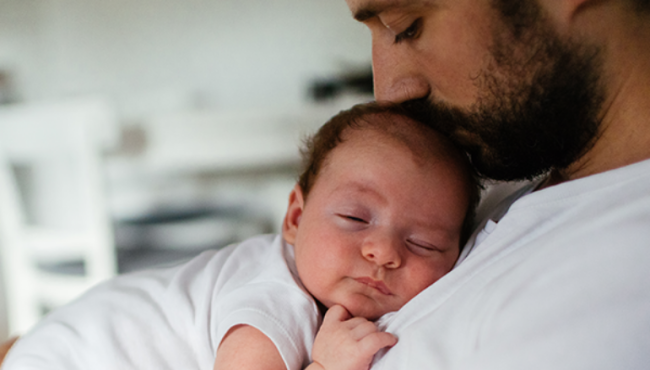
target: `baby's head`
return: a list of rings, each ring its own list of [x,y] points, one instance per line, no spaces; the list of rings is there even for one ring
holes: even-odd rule
[[[305,168],[290,196],[288,209],[283,225],[283,236],[287,242],[294,245],[297,269],[304,285],[317,300],[327,307],[342,304],[352,315],[375,319],[384,314],[398,309],[425,288],[451,270],[467,237],[474,209],[478,200],[479,187],[465,155],[443,136],[431,128],[410,118],[399,106],[372,103],[356,106],[333,117],[308,142],[304,150]]]

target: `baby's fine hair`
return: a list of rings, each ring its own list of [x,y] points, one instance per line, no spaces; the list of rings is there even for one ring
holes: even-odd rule
[[[302,172],[298,180],[305,202],[330,152],[345,140],[345,135],[348,130],[361,130],[368,129],[377,130],[405,143],[409,144],[408,138],[414,134],[429,137],[435,135],[445,150],[453,152],[447,154],[454,158],[461,166],[466,175],[469,202],[460,237],[460,249],[464,246],[473,231],[475,211],[479,201],[482,187],[479,178],[470,163],[467,155],[445,136],[430,126],[418,120],[406,109],[398,104],[389,104],[373,102],[356,105],[349,109],[340,112],[329,120],[313,135],[305,139],[301,149],[302,161]],[[431,145],[424,149],[427,153],[421,153],[407,145],[416,157],[425,158],[427,154],[441,155],[440,148],[435,148],[433,140]],[[396,125],[390,120],[390,116],[399,116],[407,118],[409,128],[406,133],[403,125]]]

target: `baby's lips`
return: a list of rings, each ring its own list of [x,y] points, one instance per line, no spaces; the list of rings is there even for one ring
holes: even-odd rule
[[[356,281],[363,284],[375,289],[381,293],[385,295],[392,295],[392,292],[390,290],[383,281],[381,281],[375,280],[369,277],[358,277],[360,278],[355,278]]]

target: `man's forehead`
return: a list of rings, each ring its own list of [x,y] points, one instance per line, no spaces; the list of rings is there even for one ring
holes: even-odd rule
[[[361,22],[370,19],[387,10],[410,6],[411,6],[422,1],[423,0],[346,0],[347,3],[355,19]]]

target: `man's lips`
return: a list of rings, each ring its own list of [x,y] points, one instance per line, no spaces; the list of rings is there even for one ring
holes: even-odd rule
[[[354,280],[360,283],[368,286],[375,289],[381,293],[385,295],[392,295],[392,293],[385,284],[381,281],[377,281],[371,278],[367,277],[358,277],[360,278],[355,278]]]

